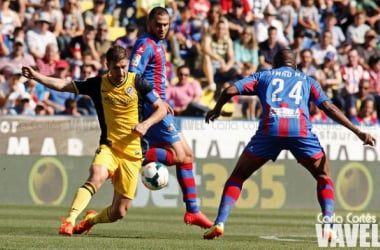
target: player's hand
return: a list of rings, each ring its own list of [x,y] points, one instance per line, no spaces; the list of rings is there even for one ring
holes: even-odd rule
[[[367,145],[374,146],[376,145],[376,139],[372,136],[369,134],[364,132],[360,132],[358,135],[359,138],[363,141],[363,145]]]
[[[213,109],[208,112],[207,113],[205,118],[205,122],[208,123],[211,121],[213,121],[218,117],[219,117],[221,112],[222,111]]]
[[[27,78],[30,79],[34,79],[35,77],[35,71],[29,66],[23,66],[22,69],[22,75]]]
[[[175,113],[172,107],[166,102],[163,103],[165,103],[167,108],[167,112],[173,115],[173,117]]]
[[[140,136],[144,136],[146,133],[148,129],[148,126],[142,122],[143,123],[139,123],[135,125],[132,129],[132,132],[139,134]]]

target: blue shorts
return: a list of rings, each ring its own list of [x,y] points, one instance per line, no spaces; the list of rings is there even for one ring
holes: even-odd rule
[[[250,141],[244,149],[244,153],[247,154],[253,158],[265,160],[270,160],[275,161],[282,150],[289,150],[294,156],[298,162],[306,161],[312,159],[316,160],[320,158],[324,155],[324,151],[318,139],[315,135],[308,137],[286,137],[270,136],[261,134],[257,134],[252,137]]]
[[[175,143],[176,142],[180,141],[179,132],[179,131],[176,127],[175,123],[174,118],[171,114],[167,114],[160,122],[152,126],[148,131],[144,137],[145,141],[146,139],[150,147],[157,147],[171,145]]]

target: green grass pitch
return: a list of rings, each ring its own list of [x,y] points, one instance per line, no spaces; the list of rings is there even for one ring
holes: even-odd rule
[[[70,237],[58,235],[58,230],[60,223],[60,218],[66,214],[67,207],[33,206],[16,206],[0,205],[0,249],[177,249],[226,249],[230,250],[245,249],[319,249],[316,240],[315,226],[318,210],[244,210],[234,209],[225,228],[225,236],[214,240],[203,240],[203,234],[204,230],[195,226],[188,226],[183,223],[183,208],[174,209],[156,208],[132,208],[124,219],[115,223],[96,225],[91,233],[87,235],[77,235]],[[211,219],[215,218],[217,210],[203,210]]]

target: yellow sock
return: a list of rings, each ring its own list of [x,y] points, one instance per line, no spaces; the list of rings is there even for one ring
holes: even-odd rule
[[[100,223],[109,223],[114,222],[110,220],[110,216],[109,215],[111,207],[110,206],[106,208],[104,208],[98,215],[94,217],[89,220],[90,224],[93,225]]]
[[[80,213],[86,208],[90,201],[92,197],[96,192],[97,191],[95,186],[91,183],[90,182],[86,182],[80,187],[74,197],[69,213],[68,217],[65,219],[75,225],[75,222]]]

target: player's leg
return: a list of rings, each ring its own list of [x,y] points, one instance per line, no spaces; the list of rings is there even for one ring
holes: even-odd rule
[[[317,137],[313,137],[309,138],[305,138],[299,139],[297,143],[293,141],[292,145],[294,145],[298,148],[293,153],[300,164],[302,164],[311,174],[315,178],[317,182],[317,195],[318,201],[320,205],[322,214],[324,217],[325,221],[329,221],[333,215],[334,211],[335,200],[334,195],[334,184],[332,180],[329,166],[328,161],[322,147],[321,146]]]
[[[116,191],[114,191],[114,195],[113,200],[111,205],[105,208],[99,213],[97,215],[96,211],[92,210],[87,211],[86,215],[82,221],[77,225],[75,227],[75,234],[81,234],[85,232],[87,233],[91,232],[93,226],[100,223],[111,223],[124,218],[132,204],[132,199],[127,198],[120,194]]]
[[[137,188],[137,184],[139,173],[141,167],[142,159],[132,159],[127,157],[119,158],[121,157],[116,157],[119,164],[118,171],[116,171],[113,179],[114,193],[113,200],[111,205],[105,208],[98,214],[94,211],[87,211],[87,213],[83,220],[77,225],[75,227],[75,233],[80,234],[84,232],[90,232],[92,228],[95,224],[102,223],[110,223],[123,218],[127,213],[128,209],[131,207],[134,196]]]
[[[243,153],[240,157],[232,173],[226,182],[223,190],[221,200],[219,205],[218,214],[212,227],[204,233],[204,239],[214,239],[223,236],[224,232],[224,226],[232,209],[237,201],[240,195],[244,181],[247,179],[256,171],[262,166],[264,165],[267,160],[261,159],[252,159],[249,154]]]
[[[74,226],[77,218],[83,211],[89,203],[91,199],[104,183],[108,177],[108,172],[106,167],[98,165],[93,165],[90,169],[90,174],[88,178],[84,184],[79,188],[75,194],[70,207],[68,216],[62,220],[63,222],[60,228],[59,233],[63,235],[72,235],[74,232]]]
[[[214,226],[212,227],[204,233],[204,239],[214,239],[217,237],[221,237],[224,233],[224,226],[231,211],[238,199],[240,195],[244,181],[247,179],[270,159],[275,160],[282,149],[282,143],[277,141],[277,137],[271,137],[259,135],[255,135],[247,145],[235,166],[235,167],[225,184],[219,206],[217,218],[215,219]]]
[[[107,146],[102,145],[98,149],[95,156],[90,169],[90,173],[88,178],[84,184],[78,189],[73,199],[70,207],[68,216],[62,220],[63,222],[60,227],[59,233],[63,235],[71,235],[75,232],[74,228],[76,219],[83,211],[87,206],[91,199],[109,177],[109,173],[112,173],[114,170],[113,158],[112,153]]]
[[[302,161],[301,163],[312,175],[316,179],[317,183],[317,195],[318,201],[320,205],[322,214],[325,220],[325,221],[329,221],[333,215],[334,211],[335,200],[334,195],[334,184],[331,178],[329,166],[328,161],[324,154],[322,157],[316,160],[312,159],[309,161]]]

